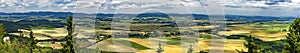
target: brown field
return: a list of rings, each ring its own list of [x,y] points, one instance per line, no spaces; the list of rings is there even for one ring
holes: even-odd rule
[[[67,35],[67,34],[66,30],[63,28],[55,28],[55,30],[32,30],[34,34],[34,37],[37,37],[34,39],[40,40],[55,39],[60,39],[65,38],[63,37]],[[60,42],[56,42],[53,44],[52,44],[49,42],[39,42],[38,41],[37,46],[46,47],[51,47],[55,49],[59,49],[63,47],[61,45]],[[29,32],[31,31],[26,30],[22,30],[25,37],[29,37]],[[16,35],[20,35],[20,33],[8,33],[11,34]],[[41,44],[43,43],[48,43],[46,44]]]

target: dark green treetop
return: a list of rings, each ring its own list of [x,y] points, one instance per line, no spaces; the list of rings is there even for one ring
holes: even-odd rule
[[[296,18],[293,23],[289,26],[289,31],[288,29],[289,32],[286,37],[287,45],[286,43],[283,51],[283,53],[296,53],[300,52],[300,18]]]

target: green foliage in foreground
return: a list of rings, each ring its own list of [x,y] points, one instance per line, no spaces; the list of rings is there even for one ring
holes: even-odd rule
[[[29,53],[30,52],[29,49],[31,49],[27,46],[21,45],[17,42],[20,42],[16,39],[14,39],[11,43],[5,42],[7,43],[1,43],[0,46],[1,44],[0,49],[1,49],[0,52],[14,53]]]
[[[254,43],[257,43],[255,44],[261,46],[261,52],[268,53],[276,52],[289,53],[296,53],[300,52],[300,18],[297,18],[290,26],[288,30],[289,30],[289,32],[287,36],[286,37],[287,39],[280,40],[274,41],[263,41],[254,39]],[[283,48],[283,50],[280,49]]]
[[[300,18],[296,18],[294,22],[290,25],[289,30],[289,32],[287,36],[286,35],[287,40],[286,40],[288,44],[285,45],[284,49],[284,53],[296,53],[300,52]]]
[[[32,53],[33,51],[36,47],[37,41],[36,41],[34,36],[32,35],[34,35],[32,31],[33,30],[30,30],[30,34],[28,35],[30,35],[29,40],[30,52]]]
[[[244,45],[247,49],[248,47],[248,52],[246,52],[242,50],[241,51],[237,50],[239,53],[262,53],[260,50],[259,46],[255,44],[257,43],[253,42],[256,40],[254,40],[255,38],[250,35],[250,37],[249,35],[246,39],[247,43],[244,43]]]
[[[2,42],[3,37],[4,37],[8,34],[5,31],[4,25],[2,24],[0,24],[0,40],[1,38],[0,47],[0,52],[11,53],[75,53],[75,49],[73,47],[75,46],[73,45],[74,43],[72,39],[73,39],[72,33],[73,35],[73,25],[72,20],[74,19],[70,16],[67,20],[67,25],[68,35],[64,38],[66,38],[66,44],[63,44],[64,48],[59,50],[54,49],[50,48],[36,47],[37,41],[36,41],[32,31],[30,31],[30,36],[28,42],[30,42],[28,43],[23,43],[28,41],[26,41],[22,39],[18,39],[16,36],[12,42]],[[14,37],[9,37],[12,38]],[[22,41],[19,41],[20,40]]]
[[[75,53],[75,48],[74,47],[75,45],[73,39],[73,30],[74,32],[73,28],[74,30],[73,23],[73,17],[71,16],[70,15],[67,19],[67,27],[68,35],[64,38],[66,39],[66,43],[61,45],[63,46],[62,52],[65,53]]]
[[[1,45],[0,48],[0,52],[11,53],[62,53],[60,51],[55,49],[49,48],[37,47],[31,50],[33,51],[30,51],[30,49],[31,47],[27,45],[21,44],[20,41],[19,41],[16,39],[14,39],[14,41],[10,43],[8,43],[0,44]]]
[[[4,42],[3,41],[3,39],[7,34],[6,30],[3,24],[1,22],[0,27],[0,43]]]
[[[16,37],[9,37],[14,39],[9,41],[12,41],[10,42],[1,42],[3,41],[2,39],[4,38],[1,39],[0,46],[0,52],[11,53],[59,53],[59,51],[55,49],[50,48],[36,47],[36,43],[37,43],[33,36],[33,32],[31,30],[30,34],[30,38],[29,39],[31,40],[27,41],[30,43],[24,43],[27,42],[25,39],[22,38],[26,38],[22,36],[18,38],[21,38],[19,39]],[[4,29],[3,24],[0,24],[0,32],[1,36],[4,36],[2,37],[6,36],[7,34],[6,35],[5,28]]]

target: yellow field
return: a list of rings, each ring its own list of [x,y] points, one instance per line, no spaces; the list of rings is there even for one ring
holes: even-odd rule
[[[251,32],[251,34],[256,35],[254,37],[258,38],[264,41],[275,41],[276,40],[285,39],[285,35],[286,36],[288,32],[281,32],[272,34],[264,32]]]
[[[224,48],[223,48],[225,51],[225,53],[236,53],[236,49],[239,48],[238,50],[243,49],[245,51],[247,51],[243,44],[244,42],[244,40],[226,40],[226,43]],[[163,52],[168,53],[180,53],[183,48],[182,49],[180,45],[165,45],[164,47],[165,51]],[[198,48],[200,48],[200,50],[201,50],[208,51],[211,49],[215,49],[210,47],[211,45],[211,44],[210,40],[201,40],[203,41],[199,41],[198,44]],[[151,48],[151,44],[152,44],[154,43],[150,43],[148,39],[145,39],[131,38],[126,39],[133,42],[135,42],[144,46],[149,47]],[[155,49],[149,50],[140,50],[136,52],[140,53],[146,53],[155,51],[156,47]],[[221,43],[215,43],[218,44],[223,44]],[[194,51],[200,51],[198,50],[196,50]],[[157,43],[156,45],[158,45]],[[182,52],[184,52],[183,50]]]
[[[55,39],[60,39],[64,38],[67,34],[67,31],[63,28],[55,28],[55,30],[32,30],[33,34],[34,32],[34,37],[37,37],[34,39],[40,40]],[[50,42],[39,42],[38,41],[37,46],[46,47],[51,47],[57,49],[63,48],[62,47],[61,45],[60,42],[55,42],[54,44],[50,44]],[[21,29],[21,32],[22,30],[25,37],[29,37],[29,32],[31,31]],[[10,33],[8,34],[18,35],[19,37],[20,33]],[[43,43],[47,43],[48,44],[43,44]]]

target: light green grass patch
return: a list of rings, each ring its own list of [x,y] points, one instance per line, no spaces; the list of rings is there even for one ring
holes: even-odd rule
[[[139,50],[143,50],[152,49],[147,47],[146,47],[137,43],[126,40],[113,40],[119,43],[123,44],[127,46],[131,46],[131,47],[136,49]],[[128,44],[128,42],[129,42],[129,43]]]

